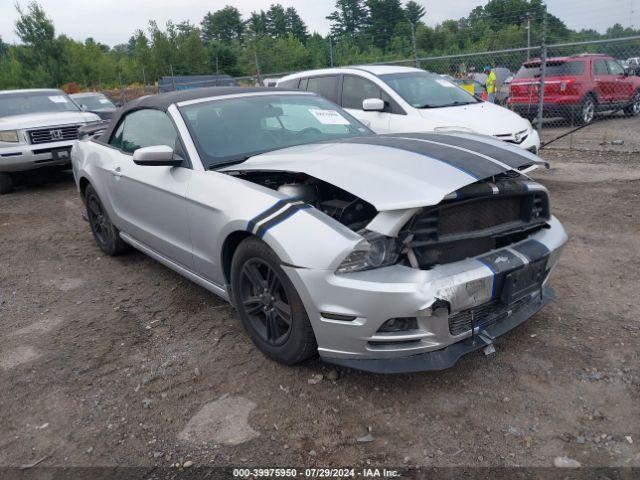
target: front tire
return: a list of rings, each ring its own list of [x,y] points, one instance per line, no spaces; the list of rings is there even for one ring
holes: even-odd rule
[[[0,195],[9,193],[13,191],[13,182],[10,174],[5,172],[0,172]]]
[[[636,91],[630,105],[624,108],[624,114],[628,116],[632,116],[634,117],[640,115],[640,90]]]
[[[95,189],[90,185],[88,185],[85,192],[85,202],[87,213],[87,217],[95,240],[100,249],[109,256],[117,256],[131,249],[120,237],[120,232],[112,223]]]
[[[257,348],[270,358],[284,364],[290,365],[302,362],[315,354],[317,350],[317,346],[311,325],[303,304],[294,286],[282,268],[280,259],[266,243],[254,237],[250,237],[239,245],[232,260],[231,273],[231,282],[234,302],[244,326]]]

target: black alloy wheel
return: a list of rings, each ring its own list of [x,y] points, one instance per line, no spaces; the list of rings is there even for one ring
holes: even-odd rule
[[[239,244],[233,255],[230,274],[232,301],[248,334],[261,352],[270,358],[284,364],[291,365],[304,361],[317,353],[317,345],[312,326],[304,305],[293,283],[283,268],[282,262],[275,252],[262,240],[256,237],[248,237]]]
[[[113,233],[110,222],[104,212],[103,207],[94,191],[87,195],[87,212],[90,226],[98,244],[103,245],[109,244],[113,239]]]
[[[92,233],[97,244],[104,253],[111,256],[119,255],[131,249],[120,237],[120,232],[112,223],[95,189],[90,185],[88,185],[85,192],[85,201],[87,217]]]
[[[281,280],[276,272],[265,262],[257,257],[246,262],[241,270],[239,299],[242,303],[248,318],[253,328],[265,343],[274,346],[279,346],[285,343],[290,334],[292,325],[292,310]]]

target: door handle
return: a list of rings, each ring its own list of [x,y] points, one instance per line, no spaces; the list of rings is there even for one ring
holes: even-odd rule
[[[121,167],[118,167],[113,170],[112,171],[113,176],[116,177],[121,177],[122,175],[121,171]]]

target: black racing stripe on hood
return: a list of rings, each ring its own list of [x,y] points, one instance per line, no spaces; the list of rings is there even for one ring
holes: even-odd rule
[[[498,164],[471,152],[467,152],[444,145],[422,142],[417,137],[415,141],[404,138],[397,138],[390,136],[378,135],[380,136],[343,138],[338,140],[332,140],[331,143],[346,143],[372,145],[400,149],[425,156],[447,164],[452,167],[464,172],[478,180],[497,175],[506,171],[505,168]]]
[[[453,135],[425,133],[411,133],[409,134],[393,134],[394,137],[400,136],[425,140],[441,142],[456,147],[472,150],[501,162],[515,169],[534,163],[532,159],[508,149],[486,143],[481,140],[474,140]]]

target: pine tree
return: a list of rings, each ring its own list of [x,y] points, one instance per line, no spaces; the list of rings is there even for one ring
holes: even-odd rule
[[[284,7],[279,4],[272,4],[266,14],[266,29],[268,34],[273,38],[283,38],[287,36],[287,21]]]
[[[405,5],[405,16],[407,20],[413,27],[415,30],[423,17],[425,16],[426,12],[425,8],[416,2],[411,0]]]
[[[287,31],[295,38],[302,43],[305,44],[307,40],[308,36],[307,26],[306,25],[299,15],[297,11],[294,7],[288,7],[285,12],[285,16]]]
[[[336,0],[335,6],[336,10],[326,17],[332,22],[331,27],[331,35],[336,37],[347,36],[353,37],[366,28],[368,16],[366,8],[363,3],[363,0]]]
[[[404,20],[404,12],[401,5],[400,0],[366,0],[366,4],[368,8],[369,12],[368,26],[367,30],[372,44],[385,51],[389,45],[397,27],[398,23]]]

